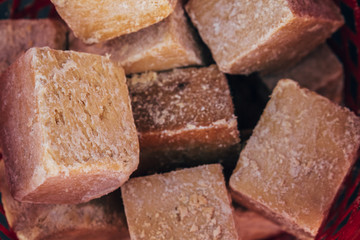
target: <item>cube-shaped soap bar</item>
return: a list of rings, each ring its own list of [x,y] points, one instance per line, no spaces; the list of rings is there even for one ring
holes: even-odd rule
[[[254,211],[244,210],[238,207],[239,208],[235,208],[234,215],[235,223],[237,230],[239,240],[250,240],[267,239],[275,236],[282,233],[281,228],[276,224],[260,215]]]
[[[38,203],[74,203],[85,202],[111,192],[122,185],[137,167],[139,154],[138,140],[131,108],[124,70],[105,57],[90,54],[55,50],[47,48],[31,48],[10,67],[0,78],[0,140],[12,194],[19,201]]]
[[[5,176],[3,160],[0,163],[0,189],[2,202],[9,225],[16,234],[19,240],[41,240],[45,239],[68,240],[86,240],[90,239],[99,240],[114,240],[112,239],[128,240],[129,238],[124,211],[121,205],[121,197],[118,191],[98,199],[93,200],[89,202],[75,205],[65,204],[35,204],[18,202],[11,196]]]
[[[11,64],[22,54],[31,47],[43,47],[47,46],[54,49],[58,49],[62,50],[65,49],[66,35],[67,30],[66,26],[59,21],[51,19],[38,19],[36,20],[24,19],[18,20],[0,20],[0,69],[0,73],[5,70]]]
[[[221,167],[218,163],[211,165],[205,165],[194,168],[180,170],[159,175],[154,175],[130,179],[121,189],[131,239],[158,240],[204,239],[229,240],[238,240],[237,236],[229,196],[226,189]]]
[[[211,51],[213,56],[221,71],[233,74],[249,74],[256,71],[270,72],[294,64],[322,43],[344,23],[340,11],[332,0],[325,0],[319,1],[307,0],[303,1],[295,0],[266,1],[262,0],[191,0],[186,4],[186,9],[192,21],[199,31],[200,35]]]
[[[128,79],[128,83],[135,123],[139,132],[140,150],[140,160],[139,171],[163,171],[186,166],[195,166],[201,163],[212,163],[222,161],[231,161],[231,154],[235,155],[234,163],[237,159],[239,135],[231,97],[226,78],[215,65],[202,68],[177,69],[167,72],[150,72],[133,76]]]
[[[93,53],[103,55],[110,54],[112,60],[119,62],[125,70],[126,74],[150,71],[157,71],[192,65],[201,65],[204,63],[202,56],[201,47],[196,37],[193,29],[191,28],[185,15],[180,1],[174,11],[168,18],[158,23],[134,33],[122,36],[106,42],[93,45],[86,45],[79,39],[72,37],[70,41],[70,49],[72,50]]]
[[[102,42],[126,34],[137,31],[160,21],[170,15],[173,11],[178,0],[158,0],[154,1],[134,0],[105,0],[101,1],[73,0],[66,1],[62,0],[51,0],[59,14],[69,26],[77,37],[81,39],[87,44]]]
[[[79,38],[71,37],[70,44],[70,50],[93,53],[103,55],[110,54],[110,58],[114,61],[119,62],[124,69],[126,74],[137,73],[149,71],[157,71],[192,65],[200,65],[204,64],[201,47],[193,29],[190,27],[181,4],[179,1],[174,11],[168,18],[158,23],[134,33],[122,36],[106,42],[92,45],[86,45]]]
[[[303,238],[313,238],[317,233],[345,177],[350,170],[356,158],[360,142],[360,118],[350,111],[337,105],[326,98],[306,89],[301,89],[297,83],[291,80],[281,80],[277,85],[252,135],[241,153],[237,166],[230,179],[230,186],[233,191],[235,200],[252,209],[259,211],[285,228],[291,233]]]
[[[271,90],[275,87],[278,81],[285,78],[293,79],[299,83],[301,87],[305,87],[322,95],[337,103],[342,102],[343,91],[344,73],[342,64],[331,50],[326,44],[323,44],[303,59],[297,64],[289,69],[270,75],[266,74],[261,77],[270,90]]]

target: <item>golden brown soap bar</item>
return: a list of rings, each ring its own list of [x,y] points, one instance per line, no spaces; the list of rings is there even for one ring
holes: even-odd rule
[[[0,190],[4,209],[10,226],[21,240],[86,240],[90,239],[95,240],[111,240],[115,239],[124,240],[129,240],[129,234],[127,229],[124,211],[121,205],[121,200],[120,193],[115,192],[101,198],[85,203],[74,205],[39,204],[23,203],[17,201],[11,196],[8,185],[6,181],[3,160],[0,163]]]
[[[235,228],[232,209],[222,173],[221,165],[217,164],[205,165],[194,168],[180,170],[159,175],[154,175],[130,179],[121,189],[131,239],[161,240],[202,239],[227,240],[237,240],[237,233]]]
[[[191,0],[186,4],[186,9],[192,21],[199,31],[200,35],[211,51],[213,56],[221,71],[233,74],[249,74],[256,71],[267,72],[275,71],[288,66],[293,65],[323,42],[344,23],[339,10],[332,0],[313,1],[309,0],[302,1],[296,0],[267,1],[261,0],[248,1],[244,0]]]
[[[69,26],[77,37],[81,39],[87,44],[102,42],[126,34],[137,31],[160,21],[170,15],[173,11],[178,0],[158,0],[154,1],[134,0],[105,0],[101,1],[73,0],[63,1],[65,0],[51,0],[59,14]]]
[[[143,74],[135,75],[128,79],[128,83],[135,123],[139,133],[140,149],[140,171],[146,171],[169,170],[175,167],[192,166],[202,163],[210,163],[230,160],[229,154],[236,154],[239,141],[239,135],[231,97],[226,78],[214,64],[209,67],[178,69],[161,73],[151,72]]]
[[[326,98],[306,89],[301,89],[297,83],[291,80],[280,80],[277,85],[258,123],[240,156],[237,166],[230,179],[230,186],[233,191],[235,200],[250,208],[259,212],[281,225],[291,233],[301,238],[313,238],[317,233],[345,177],[350,170],[355,160],[360,143],[360,119],[352,112],[333,103]]]
[[[267,219],[263,217],[255,212],[241,209],[242,208],[236,208],[234,212],[234,218],[239,240],[251,240],[266,239],[277,235],[281,233],[282,231],[279,226]]]
[[[7,69],[7,67],[11,64],[22,54],[31,47],[43,47],[47,46],[54,49],[58,49],[62,50],[65,49],[66,37],[66,33],[67,31],[66,26],[59,21],[51,19],[39,19],[35,20],[25,19],[17,20],[0,20],[0,69],[0,73]]]
[[[138,164],[138,140],[131,108],[124,70],[105,57],[90,54],[55,50],[47,48],[31,48],[10,67],[0,78],[0,139],[6,169],[10,184],[11,192],[16,200],[35,203],[76,203],[85,202],[111,192],[122,185],[136,168]]]
[[[106,42],[93,45],[86,45],[79,39],[73,37],[70,41],[70,49],[72,50],[93,53],[102,55],[109,54],[111,59],[120,63],[125,70],[126,74],[137,73],[149,71],[157,71],[192,65],[204,65],[202,57],[201,47],[196,38],[193,30],[188,23],[183,10],[182,5],[178,3],[173,13],[168,18],[158,23],[134,33],[122,36]]]
[[[342,64],[331,50],[326,44],[323,44],[299,62],[298,64],[291,68],[280,72],[276,74],[263,75],[262,78],[266,85],[272,90],[280,79],[289,78],[299,82],[300,86],[307,88],[324,96],[337,103],[342,102],[343,91],[344,73]]]

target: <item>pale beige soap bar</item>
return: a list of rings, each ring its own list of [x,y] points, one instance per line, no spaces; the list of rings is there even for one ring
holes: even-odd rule
[[[344,87],[343,85],[344,79],[344,73],[342,64],[331,50],[326,44],[323,44],[293,67],[275,74],[265,74],[261,77],[270,90],[272,90],[280,79],[289,78],[298,82],[301,87],[305,87],[322,95],[337,103],[342,103]]]
[[[232,101],[226,78],[214,64],[208,67],[177,69],[168,72],[137,74],[128,79],[128,83],[135,123],[139,132],[140,150],[140,158],[139,171],[158,171],[171,170],[177,167],[193,166],[205,163],[223,162],[227,163],[232,160],[236,162],[238,155],[239,134]]]
[[[91,44],[106,41],[122,35],[137,31],[156,23],[162,20],[171,14],[175,7],[177,0],[159,0],[153,1],[145,0],[105,0],[101,1],[75,0],[51,0],[59,14],[69,26],[78,38],[82,39],[86,43]]]
[[[244,0],[191,0],[186,4],[186,9],[192,21],[199,31],[200,35],[211,51],[213,56],[221,71],[233,74],[249,74],[256,71],[267,72],[278,70],[287,66],[293,65],[323,42],[344,23],[339,10],[332,0],[315,1],[311,0],[300,1],[296,0],[286,0],[274,1],[256,0],[252,1]]]
[[[188,239],[237,240],[237,234],[234,223],[233,214],[230,204],[230,199],[226,188],[221,166],[217,164],[205,165],[199,167],[180,170],[159,175],[154,175],[136,178],[131,179],[121,187],[122,195],[131,239],[143,240],[177,240]]]
[[[106,42],[92,45],[86,45],[80,40],[71,35],[70,40],[70,49],[72,50],[93,53],[102,55],[109,54],[111,59],[120,63],[125,70],[126,74],[137,73],[149,71],[158,71],[193,65],[204,65],[201,47],[193,29],[190,27],[181,4],[179,1],[174,11],[168,18],[158,23],[134,33],[128,34]]]
[[[326,98],[306,89],[301,89],[297,83],[291,80],[280,80],[277,85],[252,135],[241,153],[237,166],[230,179],[230,186],[234,193],[233,195],[236,200],[251,209],[259,211],[266,216],[284,227],[291,233],[301,238],[313,238],[317,233],[345,177],[350,170],[355,160],[360,143],[360,118],[348,110],[337,105]]]
[[[111,240],[115,239],[122,240],[130,240],[127,228],[124,211],[121,205],[121,200],[120,193],[115,192],[101,198],[85,203],[75,205],[59,204],[40,204],[22,203],[15,200],[11,195],[5,176],[3,160],[0,163],[0,189],[2,202],[9,225],[16,234],[19,240]]]
[[[125,75],[123,69],[106,58],[101,56],[77,52],[53,50],[49,48],[31,48],[10,67],[0,78],[0,140],[12,194],[19,201],[38,203],[74,203],[85,202],[111,192],[122,185],[137,167],[139,155],[138,139],[131,108]]]
[[[67,30],[66,26],[59,21],[51,19],[21,19],[17,20],[0,20],[0,69],[0,73],[7,69],[7,67],[11,64],[22,54],[31,47],[43,47],[47,46],[51,48],[61,50],[65,49],[66,41],[66,36]]]
[[[267,239],[275,236],[282,233],[281,228],[276,224],[267,219],[255,212],[247,210],[244,210],[240,208],[235,208],[234,215],[235,223],[238,235],[238,240],[250,240]]]

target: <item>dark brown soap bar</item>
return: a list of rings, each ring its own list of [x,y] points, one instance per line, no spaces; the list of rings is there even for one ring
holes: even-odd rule
[[[140,139],[140,171],[146,170],[167,170],[176,167],[193,166],[198,164],[225,161],[231,161],[232,153],[236,158],[238,144],[240,140],[231,97],[226,78],[215,65],[209,67],[180,69],[160,73],[152,72],[139,75],[135,75],[128,79],[128,83],[134,117]]]

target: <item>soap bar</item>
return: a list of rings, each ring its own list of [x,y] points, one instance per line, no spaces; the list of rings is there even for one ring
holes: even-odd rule
[[[0,140],[12,194],[16,200],[35,203],[76,203],[85,202],[108,193],[120,187],[137,167],[139,154],[138,140],[131,108],[124,70],[105,57],[90,54],[67,51],[54,50],[46,48],[31,48],[10,67],[0,78]]]
[[[235,154],[234,163],[237,159],[239,138],[236,119],[229,89],[225,76],[218,69],[215,65],[202,68],[195,68],[175,69],[171,71],[158,73],[152,72],[134,75],[128,79],[128,83],[135,123],[139,132],[140,150],[140,158],[139,171],[162,171],[171,170],[177,167],[186,167],[198,165],[202,163],[210,163],[224,161],[230,161],[229,155]]]
[[[236,208],[234,212],[235,225],[236,225],[239,240],[250,240],[267,239],[275,236],[282,233],[282,231],[279,226],[267,219],[263,217],[255,212],[247,210],[244,210],[240,208]]]
[[[105,0],[101,1],[73,0],[66,1],[62,0],[51,0],[59,14],[72,30],[76,36],[88,44],[102,42],[126,34],[137,31],[160,21],[170,15],[173,11],[178,0],[158,0],[154,1],[132,0]]]
[[[360,143],[360,118],[350,111],[337,105],[326,98],[306,89],[301,89],[296,81],[288,80],[280,80],[277,85],[252,135],[241,153],[237,166],[230,179],[230,186],[234,193],[234,199],[249,208],[260,212],[264,215],[281,225],[291,233],[301,238],[313,238],[317,233],[345,177],[350,170],[355,160]]]
[[[3,205],[9,225],[16,234],[19,240],[42,240],[46,239],[67,240],[85,240],[92,239],[97,240],[130,239],[126,225],[126,221],[124,211],[121,205],[121,198],[119,193],[115,192],[101,198],[85,203],[75,205],[41,204],[22,203],[17,201],[11,196],[5,176],[3,161],[0,161],[0,189]]]
[[[222,173],[222,167],[218,164],[204,165],[199,167],[175,171],[163,174],[136,178],[131,179],[121,187],[121,190],[131,239],[162,240],[192,239],[237,240],[237,235],[234,223],[233,214],[230,204],[230,198],[229,198]]]
[[[202,57],[201,47],[195,35],[194,31],[190,26],[184,12],[182,6],[179,1],[174,11],[168,18],[158,23],[134,33],[122,36],[106,42],[92,45],[86,45],[81,40],[76,38],[71,35],[70,42],[70,50],[93,53],[103,55],[110,54],[112,60],[120,63],[125,70],[126,74],[137,73],[149,71],[157,71],[192,65],[204,65]]]
[[[256,71],[265,72],[275,71],[285,67],[293,65],[323,42],[343,24],[343,19],[338,8],[332,0],[313,1],[309,0],[291,0],[269,1],[257,0],[253,1],[241,0],[189,0],[186,9],[192,21],[199,31],[200,35],[211,51],[213,56],[221,71],[232,74],[249,74]]]
[[[276,74],[265,75],[261,76],[265,84],[272,90],[280,79],[289,78],[299,82],[300,86],[315,91],[321,95],[322,95],[337,103],[341,103],[343,94],[344,73],[342,64],[326,44],[323,44],[299,62],[298,64],[291,68],[280,72]]]
[[[67,30],[66,26],[59,21],[51,19],[39,19],[35,20],[25,19],[21,19],[17,20],[0,20],[0,53],[1,51],[0,60],[0,73],[7,69],[7,67],[11,64],[22,54],[31,47],[43,47],[47,46],[51,48],[61,50],[65,49],[66,35]]]

